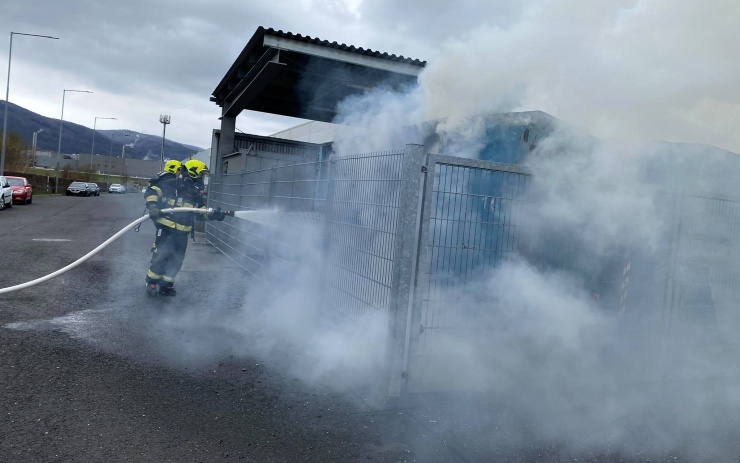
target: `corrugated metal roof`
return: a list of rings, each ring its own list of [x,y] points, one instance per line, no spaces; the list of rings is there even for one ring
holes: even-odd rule
[[[270,28],[265,28],[260,26],[257,30],[257,33],[266,33],[279,37],[283,37],[299,41],[323,46],[379,58],[411,64],[424,67],[427,62],[416,59],[409,58],[399,55],[385,53],[341,43],[329,41],[284,31]]]
[[[216,88],[213,93],[214,97],[219,101],[219,93],[223,92],[228,86],[230,80],[238,81],[238,70],[243,64],[248,61],[250,53],[262,47],[265,34],[271,35],[281,38],[286,38],[298,41],[372,57],[421,67],[425,67],[426,61],[404,57],[354,46],[307,36],[260,26],[255,32]]]

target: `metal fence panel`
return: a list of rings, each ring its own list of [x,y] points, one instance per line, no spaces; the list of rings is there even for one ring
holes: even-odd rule
[[[395,260],[394,245],[397,232],[400,187],[404,154],[402,151],[338,158],[332,161],[331,170],[332,194],[331,219],[328,225],[328,259],[326,301],[329,306],[342,313],[358,315],[376,312],[387,313],[391,306],[391,294],[393,270]]]
[[[677,231],[674,247],[669,308],[671,335],[671,366],[678,376],[705,374],[737,374],[736,356],[740,351],[740,344],[736,339],[736,334],[740,328],[740,199],[689,193],[682,193],[678,199],[679,218],[674,225]],[[705,371],[708,363],[700,360],[708,356],[717,360],[712,362],[712,368],[720,368],[724,371]]]
[[[264,227],[249,221],[237,220],[231,220],[217,223],[209,222],[206,228],[206,239],[243,269],[250,275],[256,277],[261,277],[267,257],[269,231]],[[218,207],[229,210],[257,210],[267,208],[270,203],[270,182],[272,173],[271,169],[242,174],[231,174],[212,176],[209,186],[209,207]]]
[[[517,166],[442,156],[430,156],[428,164],[429,171],[422,224],[420,267],[411,327],[411,338],[407,369],[408,373],[407,392],[424,392],[464,388],[465,378],[459,378],[460,384],[451,384],[449,374],[442,378],[437,373],[450,371],[450,365],[443,366],[439,363],[449,361],[449,352],[444,352],[445,339],[468,336],[472,331],[480,329],[467,311],[475,303],[469,294],[462,294],[454,289],[485,278],[490,271],[502,262],[510,259],[519,252],[520,240],[517,230],[522,202],[530,176],[528,171]],[[454,358],[460,367],[467,359]]]
[[[209,186],[209,207],[237,210],[276,210],[275,228],[244,220],[230,220],[208,224],[205,238],[219,250],[232,259],[250,275],[260,279],[275,278],[289,279],[306,258],[312,259],[317,272],[322,272],[324,304],[341,314],[361,315],[371,312],[387,313],[390,308],[395,235],[398,218],[399,191],[404,150],[334,158],[326,161],[296,163],[240,174],[215,175]]]

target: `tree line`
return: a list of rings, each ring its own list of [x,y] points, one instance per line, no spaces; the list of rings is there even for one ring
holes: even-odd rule
[[[17,132],[9,132],[6,139],[5,170],[10,171],[24,171],[26,166],[33,165],[34,160],[33,153],[31,153],[31,146],[27,144]],[[2,132],[0,129],[0,137],[2,137]]]

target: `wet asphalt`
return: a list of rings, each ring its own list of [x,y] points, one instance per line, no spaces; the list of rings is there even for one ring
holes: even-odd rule
[[[214,318],[239,308],[243,295],[242,274],[223,256],[213,251],[200,235],[190,246],[183,269],[178,278],[179,295],[174,298],[146,298],[143,285],[154,228],[146,222],[138,233],[131,231],[77,268],[49,281],[0,297],[0,462],[134,461],[149,462],[249,461],[264,462],[317,461],[456,461],[445,443],[423,428],[423,447],[424,459],[409,445],[410,416],[401,406],[365,402],[361,395],[326,391],[289,376],[279,364],[261,361],[225,348],[199,352],[209,341],[226,335],[212,327],[208,333],[179,324],[178,320],[205,313]],[[143,213],[142,194],[110,195],[104,193],[99,197],[36,196],[34,203],[0,211],[0,287],[8,287],[42,277],[79,259]]]
[[[278,359],[266,361],[233,348],[241,339],[223,340],[232,334],[212,322],[239,309],[244,297],[243,273],[199,237],[190,247],[177,284],[179,292],[176,298],[146,298],[143,285],[154,228],[146,222],[138,233],[131,231],[77,268],[46,283],[0,296],[0,462],[201,462],[224,461],[280,462],[428,462],[689,461],[673,454],[627,458],[612,450],[582,452],[526,439],[527,423],[500,417],[517,411],[458,397],[417,397],[410,400],[369,401],[362,392],[326,390],[292,376]],[[142,194],[110,195],[104,193],[99,197],[36,196],[33,204],[0,211],[0,288],[24,283],[68,265],[90,251],[143,213]],[[208,316],[208,328],[198,329],[197,319]]]

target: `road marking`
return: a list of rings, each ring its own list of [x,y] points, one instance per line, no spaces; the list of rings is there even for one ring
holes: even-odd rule
[[[69,242],[72,240],[70,239],[63,239],[45,238],[41,238],[39,239],[32,239],[33,241],[52,242]]]

